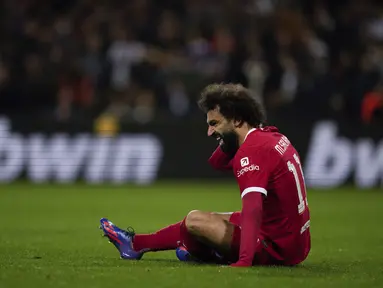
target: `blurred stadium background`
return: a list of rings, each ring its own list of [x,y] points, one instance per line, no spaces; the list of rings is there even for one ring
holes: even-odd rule
[[[234,180],[231,175],[215,172],[206,163],[217,142],[206,137],[205,116],[198,111],[196,101],[202,88],[210,82],[238,82],[248,87],[267,109],[269,124],[277,126],[296,146],[302,156],[314,219],[318,222],[313,238],[316,249],[302,277],[312,277],[321,288],[327,280],[339,286],[345,275],[355,274],[347,285],[378,287],[383,281],[377,276],[383,263],[367,246],[382,250],[383,232],[377,231],[358,245],[347,241],[380,226],[383,176],[383,2],[350,0],[240,0],[128,0],[124,1],[74,0],[1,0],[0,5],[0,127],[0,217],[5,220],[6,233],[0,233],[0,279],[10,287],[28,275],[35,286],[61,283],[48,280],[61,277],[61,270],[78,280],[63,283],[93,283],[93,288],[106,283],[123,283],[129,275],[115,271],[113,281],[106,276],[96,283],[98,267],[121,267],[121,263],[113,262],[114,251],[95,236],[98,218],[108,216],[124,225],[137,225],[140,231],[147,232],[180,219],[190,209],[233,210],[240,206]],[[328,268],[324,263],[338,260],[336,268],[350,262],[355,264],[346,269]],[[195,276],[181,271],[182,279],[191,285]],[[83,266],[90,266],[87,276],[75,278]],[[261,283],[280,283],[265,271],[269,281],[250,279]],[[281,280],[290,280],[294,272],[283,270]],[[90,246],[83,245],[71,237],[79,234]],[[50,272],[36,277],[39,265]],[[31,264],[32,259],[46,259],[45,264]],[[139,275],[145,264],[131,268]],[[60,261],[52,255],[67,253]],[[211,283],[211,278],[205,278],[203,286]],[[231,286],[228,275],[223,285]],[[363,276],[354,276],[363,269]]]

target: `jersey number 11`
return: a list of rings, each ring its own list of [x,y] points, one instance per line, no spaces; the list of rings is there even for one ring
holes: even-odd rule
[[[301,175],[302,182],[301,182],[299,177],[297,168],[296,167],[292,161],[288,161],[287,164],[289,171],[292,172],[296,183],[297,190],[299,203],[298,206],[298,210],[299,214],[301,214],[305,211],[306,207],[307,205],[308,207],[307,197],[303,197],[306,196],[306,190],[303,172],[301,164],[299,158],[296,154],[293,155],[294,159],[296,163],[299,168],[299,172]],[[302,186],[301,183],[303,184]],[[303,187],[303,192],[302,190]]]

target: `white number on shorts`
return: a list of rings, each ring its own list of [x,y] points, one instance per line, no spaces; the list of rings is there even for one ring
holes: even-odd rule
[[[299,203],[298,206],[298,210],[299,214],[302,214],[305,210],[307,204],[308,206],[307,199],[308,198],[304,199],[303,196],[301,184],[296,166],[290,161],[288,161],[287,164],[289,171],[292,172],[296,183],[297,190]],[[294,159],[297,164],[299,167],[299,171],[302,177],[303,183],[303,188],[305,192],[306,190],[304,180],[303,171],[300,163],[299,158],[295,153],[294,155]]]

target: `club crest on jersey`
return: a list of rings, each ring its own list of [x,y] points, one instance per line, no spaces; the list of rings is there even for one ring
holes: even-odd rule
[[[249,158],[247,157],[245,157],[240,160],[241,167],[244,167],[249,165]]]

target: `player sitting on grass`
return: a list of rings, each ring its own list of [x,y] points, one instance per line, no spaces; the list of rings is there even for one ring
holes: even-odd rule
[[[145,252],[175,249],[179,260],[192,259],[203,262],[210,262],[242,267],[257,265],[296,265],[305,260],[310,250],[310,220],[304,180],[300,159],[297,152],[289,140],[274,127],[264,127],[265,117],[262,107],[243,86],[231,84],[213,84],[205,88],[198,103],[200,108],[207,114],[208,136],[218,139],[219,145],[208,161],[213,167],[220,170],[232,169],[237,180],[242,201],[242,211],[232,213],[212,213],[193,210],[180,222],[164,228],[152,234],[136,234],[131,230],[122,230],[106,219],[101,219],[101,227],[104,233],[117,248],[124,259],[140,259]]]

